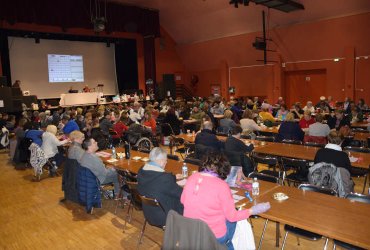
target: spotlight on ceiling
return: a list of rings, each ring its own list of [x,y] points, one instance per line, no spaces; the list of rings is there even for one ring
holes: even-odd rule
[[[96,18],[92,21],[94,26],[94,31],[97,32],[97,33],[105,30],[106,19],[103,17],[99,17],[101,18]]]

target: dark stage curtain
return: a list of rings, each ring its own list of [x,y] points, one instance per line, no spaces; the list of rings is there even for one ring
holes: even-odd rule
[[[115,45],[115,56],[116,70],[117,82],[120,95],[126,90],[133,90],[139,88],[138,79],[137,51],[136,42],[135,40],[128,40],[128,39]]]
[[[2,69],[2,75],[7,77],[7,86],[11,86],[11,80],[10,63],[9,56],[8,41],[8,37],[6,33],[1,31],[0,32],[0,53]]]

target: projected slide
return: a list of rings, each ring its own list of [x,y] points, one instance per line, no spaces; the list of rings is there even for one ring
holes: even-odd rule
[[[68,55],[48,54],[48,64],[49,82],[53,83],[54,82],[84,82],[83,55]]]

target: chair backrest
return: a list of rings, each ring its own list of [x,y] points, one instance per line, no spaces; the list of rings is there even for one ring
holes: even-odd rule
[[[302,190],[309,191],[317,192],[320,193],[335,196],[337,196],[337,192],[334,190],[329,188],[321,187],[310,184],[300,184],[298,188]]]
[[[179,157],[177,155],[167,154],[167,158],[170,159],[174,160],[179,161]]]
[[[285,139],[281,141],[283,142],[282,143],[288,144],[301,145],[302,145],[302,142],[301,141],[293,140]]]
[[[190,158],[188,157],[184,159],[184,162],[187,163],[199,166],[201,166],[201,160],[193,158]]]
[[[175,134],[170,124],[168,123],[162,123],[160,124],[161,130],[161,136],[166,136],[175,135]]]
[[[253,172],[249,174],[248,177],[253,179],[254,178],[258,178],[256,179],[261,180],[274,183],[279,183],[279,178],[278,178],[274,176],[269,175],[262,173],[257,172]]]
[[[307,170],[308,168],[308,161],[303,159],[288,158],[282,157],[281,160],[282,163],[284,168],[292,168],[300,170]]]
[[[202,157],[206,155],[210,152],[215,152],[216,154],[217,150],[218,149],[201,144],[195,144],[195,154],[197,159],[201,159]]]
[[[324,148],[325,146],[325,144],[323,144],[315,142],[305,142],[304,144],[305,146],[314,147]]]
[[[132,204],[136,210],[142,210],[142,201],[140,197],[140,195],[137,188],[138,184],[137,182],[132,182],[126,181],[126,183],[128,187],[131,194],[130,200],[132,203]]]
[[[327,143],[327,137],[321,136],[311,136],[305,135],[303,140],[305,143],[308,142],[312,142],[326,145]]]
[[[261,141],[274,142],[275,138],[271,136],[258,136],[257,135],[256,140]]]
[[[252,159],[256,165],[257,163],[266,164],[270,166],[278,165],[278,158],[276,157],[270,156],[268,155],[252,154]]]
[[[357,152],[366,153],[370,153],[370,149],[369,148],[361,147],[357,147],[347,146],[349,147],[345,147],[344,150],[344,151]]]
[[[370,195],[366,195],[354,193],[351,193],[347,195],[346,198],[350,200],[364,203],[370,204]]]
[[[240,138],[243,139],[251,139],[252,138],[251,134],[247,134],[249,135],[241,135]]]
[[[142,195],[139,195],[142,203],[143,205],[155,207],[161,208],[163,212],[165,212],[164,208],[162,206],[159,201],[153,198],[146,197]]]
[[[212,249],[216,250],[227,249],[226,245],[219,244],[215,236],[206,223],[198,219],[193,219],[184,217],[173,210],[169,210],[167,217],[162,248],[163,250],[184,249]]]

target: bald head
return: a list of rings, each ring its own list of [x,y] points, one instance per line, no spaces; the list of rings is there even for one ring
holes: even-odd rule
[[[203,125],[204,130],[205,129],[212,130],[213,129],[213,125],[211,121],[205,121]]]

